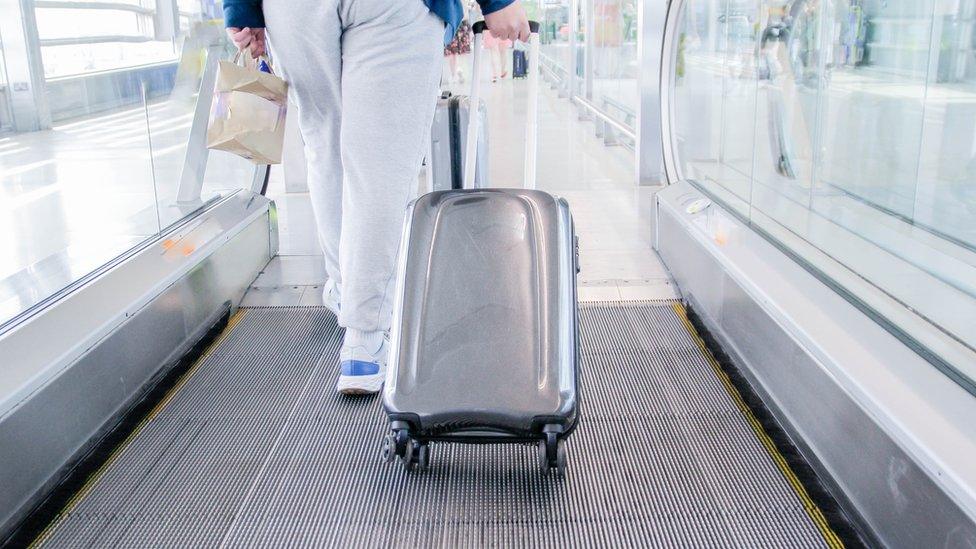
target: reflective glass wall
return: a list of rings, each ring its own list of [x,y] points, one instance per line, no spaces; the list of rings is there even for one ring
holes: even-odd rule
[[[587,105],[617,122],[631,134],[635,131],[638,96],[637,79],[638,71],[637,39],[639,32],[637,14],[638,0],[555,0],[543,2],[529,2],[536,8],[542,28],[541,35],[543,62],[546,76],[566,94],[586,101]]]
[[[213,18],[221,8],[211,0],[33,1],[0,0],[3,62],[0,66],[0,327],[197,210],[215,195],[250,185],[255,167],[248,162],[224,153],[207,154],[202,138],[206,123],[206,108],[200,116],[196,103],[206,76],[219,58],[230,54],[220,21]],[[198,188],[203,178],[203,193],[179,197],[181,185]]]
[[[976,100],[976,2],[925,0],[684,0],[670,58],[670,89],[673,135],[671,150],[680,177],[691,178],[834,284],[968,388],[976,378]]]
[[[590,11],[589,23],[590,39],[586,47],[592,58],[588,75],[592,82],[592,99],[599,108],[631,130],[635,129],[638,98],[637,81],[638,62],[637,53],[637,0],[592,0],[589,5]]]

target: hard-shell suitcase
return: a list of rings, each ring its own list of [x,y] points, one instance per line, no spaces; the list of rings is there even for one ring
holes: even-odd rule
[[[428,164],[430,187],[429,191],[457,189],[462,188],[462,177],[469,120],[471,111],[469,97],[462,95],[453,95],[449,92],[443,92],[437,103],[431,131],[430,151]],[[488,147],[485,103],[479,100],[480,129],[478,135],[478,160],[474,188],[487,187],[488,177]]]
[[[532,24],[525,189],[462,189],[428,193],[411,203],[406,214],[397,272],[390,356],[383,401],[391,424],[384,443],[384,454],[389,461],[398,456],[408,469],[429,464],[431,441],[482,443],[515,442],[538,444],[542,465],[562,473],[567,464],[564,440],[574,430],[578,419],[578,330],[576,288],[578,254],[572,218],[567,202],[535,189],[535,127],[538,84],[538,25]],[[474,74],[478,74],[483,23],[474,25]],[[471,157],[465,167],[465,180],[473,179]],[[477,78],[471,98],[479,98]]]

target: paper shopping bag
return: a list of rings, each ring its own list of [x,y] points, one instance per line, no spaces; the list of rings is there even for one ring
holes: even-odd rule
[[[207,134],[208,148],[227,151],[247,159],[258,165],[279,164],[281,159],[287,103],[287,82],[270,72],[264,72],[257,67],[237,64],[240,52],[234,61],[220,61]],[[263,65],[270,67],[264,59]]]

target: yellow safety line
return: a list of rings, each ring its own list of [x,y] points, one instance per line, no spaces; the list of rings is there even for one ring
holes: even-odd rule
[[[60,518],[66,514],[73,512],[78,503],[88,495],[107,470],[129,444],[134,440],[147,424],[158,415],[196,372],[202,364],[226,338],[245,314],[246,309],[239,309],[228,321],[226,326],[218,337],[208,345],[202,354],[194,363],[167,392],[167,393],[137,425],[123,441],[115,447],[102,465],[88,477],[83,485],[69,500],[58,514],[54,516],[42,532],[30,543],[29,548],[37,547],[44,543],[53,531]]]
[[[829,548],[844,548],[844,543],[832,529],[821,511],[797,476],[790,467],[743,398],[741,394],[711,352],[688,318],[686,308],[680,303],[674,303],[672,306],[697,345],[707,358],[713,370],[769,455],[784,476],[795,493],[801,501],[804,509],[819,530]]]

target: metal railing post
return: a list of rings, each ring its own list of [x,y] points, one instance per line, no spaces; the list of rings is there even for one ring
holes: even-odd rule
[[[638,0],[638,97],[635,146],[636,172],[637,183],[641,185],[658,185],[664,180],[664,168],[661,112],[662,82],[662,68],[663,50],[665,25],[669,4],[669,0]]]
[[[212,45],[207,48],[207,54],[190,130],[188,136],[186,150],[178,187],[177,198],[177,203],[194,203],[200,201],[202,189],[209,153],[206,144],[206,136],[213,93],[216,80],[218,63],[224,49],[219,45]]]

